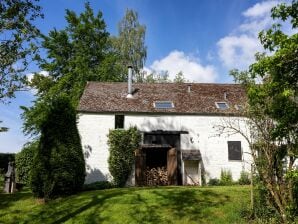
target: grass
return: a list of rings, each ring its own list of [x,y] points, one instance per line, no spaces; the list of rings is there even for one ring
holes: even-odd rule
[[[70,223],[111,223],[115,224],[119,223],[123,224],[127,223],[131,224],[136,223],[156,223],[160,224],[165,223],[181,223],[185,224],[196,223],[246,223],[240,216],[240,211],[243,206],[248,206],[249,201],[249,188],[240,186],[232,186],[230,187],[169,187],[147,188],[127,188],[102,190],[85,192],[69,197],[56,199],[45,204],[40,204],[33,198],[31,193],[27,190],[12,195],[4,194],[0,194],[0,223]]]

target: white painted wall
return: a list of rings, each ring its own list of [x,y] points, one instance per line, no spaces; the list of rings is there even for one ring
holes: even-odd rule
[[[206,173],[206,179],[213,178],[220,178],[221,169],[226,169],[231,170],[234,180],[239,179],[241,170],[245,170],[249,171],[250,167],[249,160],[250,162],[249,149],[248,144],[242,136],[238,134],[230,136],[218,136],[214,126],[222,124],[226,119],[239,119],[235,117],[231,118],[227,118],[216,116],[178,115],[142,115],[144,114],[134,115],[125,115],[125,130],[131,126],[135,126],[141,131],[148,131],[157,130],[188,131],[189,134],[181,134],[181,149],[195,149],[200,150],[202,156],[202,160]],[[87,166],[87,172],[86,183],[102,180],[110,180],[111,178],[108,169],[108,156],[107,135],[110,129],[114,128],[114,114],[85,114],[79,114],[78,125]],[[244,161],[228,161],[228,146],[227,141],[241,141]],[[240,122],[242,126],[245,122]]]

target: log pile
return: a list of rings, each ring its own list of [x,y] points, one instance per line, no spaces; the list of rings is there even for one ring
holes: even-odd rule
[[[147,167],[146,172],[146,182],[147,186],[157,186],[168,185],[168,175],[166,167],[160,167],[149,169],[149,167]]]

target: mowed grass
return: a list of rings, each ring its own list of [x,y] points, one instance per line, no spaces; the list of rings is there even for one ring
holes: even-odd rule
[[[114,189],[83,192],[73,196],[57,199],[41,205],[32,195],[29,191],[23,191],[12,195],[0,194],[0,223],[44,223],[103,223],[122,224],[127,223],[131,224],[136,223],[154,223],[158,224],[165,223],[183,223],[187,224],[194,223],[247,223],[240,217],[240,212],[243,207],[247,207],[249,203],[249,188],[245,186],[233,186],[229,187],[168,187],[146,188],[130,188]]]

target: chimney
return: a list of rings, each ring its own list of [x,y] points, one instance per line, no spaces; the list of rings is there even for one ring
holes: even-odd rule
[[[188,84],[187,87],[188,87],[187,90],[189,94],[191,91],[191,84]]]
[[[224,100],[227,100],[227,92],[224,92]]]
[[[130,64],[128,67],[128,93],[126,98],[131,99],[129,98],[133,98],[132,93],[132,67]]]

